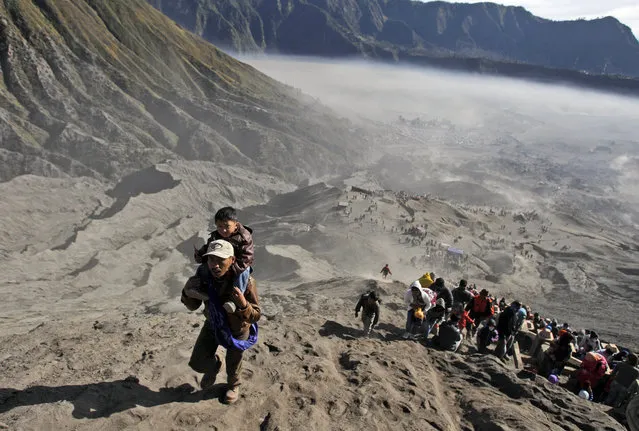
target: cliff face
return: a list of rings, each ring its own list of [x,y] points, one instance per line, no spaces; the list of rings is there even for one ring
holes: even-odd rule
[[[460,4],[441,2],[425,3],[407,0],[234,0],[206,1],[186,0],[180,2],[149,0],[154,6],[185,27],[211,41],[239,51],[262,51],[309,55],[340,56],[356,54],[380,58],[396,57],[398,52],[407,52],[412,55],[477,57],[510,62],[520,62],[552,68],[584,71],[595,74],[617,74],[639,77],[639,43],[628,27],[611,17],[588,21],[553,21],[534,16],[523,8],[502,6],[494,3]]]
[[[0,181],[27,173],[51,176],[86,175],[102,179],[113,179],[168,158],[201,159],[263,169],[292,180],[341,169],[349,158],[349,153],[341,143],[345,140],[356,145],[358,138],[348,131],[348,125],[315,105],[302,101],[294,91],[225,54],[203,40],[182,29],[142,0],[46,0],[38,1],[12,0],[0,4]]]

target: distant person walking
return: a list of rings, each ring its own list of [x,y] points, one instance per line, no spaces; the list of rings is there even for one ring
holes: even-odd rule
[[[389,267],[389,264],[386,264],[382,269],[380,272],[382,275],[385,280],[389,274],[390,275],[392,276],[392,273]]]

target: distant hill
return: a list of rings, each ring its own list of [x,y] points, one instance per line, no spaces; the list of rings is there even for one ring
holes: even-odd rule
[[[183,26],[208,40],[238,52],[262,52],[333,57],[360,56],[389,61],[401,61],[504,74],[546,76],[560,75],[564,79],[578,79],[569,74],[557,73],[556,69],[600,75],[615,75],[639,77],[639,43],[628,27],[611,17],[593,20],[553,21],[537,17],[521,7],[512,7],[489,3],[465,4],[400,0],[185,0],[179,2],[164,0],[148,0],[151,4]],[[525,69],[530,65],[541,69]],[[592,78],[577,78],[588,82]]]
[[[347,122],[338,118],[312,100],[302,101],[298,92],[273,80],[249,66],[235,60],[200,38],[184,30],[142,0],[15,0],[0,3],[0,182],[27,173],[57,177],[85,175],[101,179],[115,179],[168,158],[196,159],[241,165],[251,169],[262,169],[292,181],[342,170],[353,158],[344,142],[356,147],[360,139]]]

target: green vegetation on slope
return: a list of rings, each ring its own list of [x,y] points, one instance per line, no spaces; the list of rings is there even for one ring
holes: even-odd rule
[[[142,0],[8,0],[0,4],[0,65],[3,85],[0,89],[0,151],[1,181],[26,172],[47,175],[88,175],[100,178],[115,178],[167,158],[178,157],[241,164],[253,169],[264,169],[292,180],[339,171],[347,166],[352,153],[343,142],[356,149],[359,140],[349,129],[347,122],[338,119],[312,101],[302,101],[298,93],[234,59],[176,24]]]

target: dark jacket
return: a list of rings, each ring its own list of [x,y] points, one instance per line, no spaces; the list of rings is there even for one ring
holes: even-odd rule
[[[437,291],[437,299],[441,299],[440,298],[444,300],[446,309],[448,309],[452,308],[453,302],[453,297],[451,292],[449,288],[444,286],[440,287]]]
[[[546,353],[552,360],[559,363],[567,361],[570,358],[572,350],[571,349],[570,343],[572,339],[570,334],[563,334],[559,339],[554,341],[550,344],[549,348]]]
[[[618,383],[627,388],[629,388],[639,377],[639,369],[627,363],[621,362],[623,363],[618,364],[612,374],[611,378]]]
[[[196,256],[197,263],[206,263],[206,256],[203,256],[206,252],[208,245],[213,241],[222,239],[231,243],[234,249],[236,261],[231,268],[236,277],[248,268],[253,265],[254,259],[254,245],[251,228],[238,223],[238,228],[230,237],[224,238],[216,231],[211,232],[210,236],[205,245],[198,250],[199,261]]]
[[[499,316],[497,324],[497,329],[500,335],[501,336],[508,337],[513,334],[515,328],[516,316],[516,311],[511,307],[507,307]]]
[[[361,296],[357,304],[355,310],[358,314],[362,308],[363,310],[363,316],[370,316],[374,314],[373,327],[378,323],[380,312],[379,300],[377,300],[372,304],[370,304],[369,299],[367,294]]]
[[[446,314],[446,310],[445,308],[440,306],[441,305],[436,305],[427,310],[426,316],[426,320],[429,322],[434,322],[438,320],[440,320],[444,318]]]
[[[484,325],[478,332],[477,336],[478,340],[478,344],[485,346],[489,345],[492,340],[497,334],[496,330],[494,329],[490,329],[489,325]]]
[[[237,338],[248,334],[251,324],[257,322],[261,316],[261,311],[258,298],[256,283],[251,275],[244,296],[247,302],[247,306],[243,309],[238,308],[232,313],[227,313],[229,327],[233,336]],[[208,300],[199,299],[208,297],[208,293],[201,291],[201,283],[197,276],[190,277],[182,291],[181,302],[191,311],[197,310],[204,301],[205,308],[203,312],[207,319],[209,315],[208,310]],[[213,279],[213,287],[222,303],[232,301],[231,296],[233,289],[234,276],[230,272],[220,280]],[[190,297],[190,293],[198,298]]]
[[[448,321],[440,325],[438,334],[437,339],[437,343],[441,349],[452,351],[456,351],[462,339],[461,331],[458,328],[457,323]]]
[[[467,304],[473,299],[473,295],[465,288],[462,288],[458,287],[454,289],[453,289],[452,293],[453,299],[455,303],[460,303]]]

